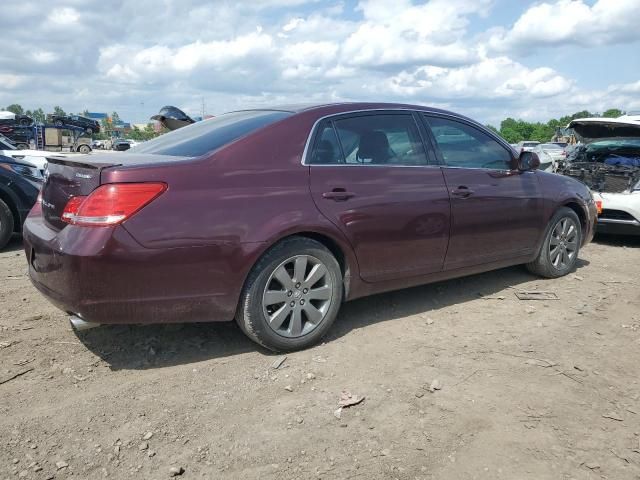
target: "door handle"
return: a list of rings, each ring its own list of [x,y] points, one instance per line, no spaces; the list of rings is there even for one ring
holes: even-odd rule
[[[457,188],[451,191],[451,194],[458,197],[465,198],[466,198],[474,194],[474,191],[465,186],[458,186]]]
[[[336,188],[331,191],[323,193],[322,196],[323,198],[338,201],[342,201],[347,200],[355,196],[355,194],[347,191],[343,188]]]

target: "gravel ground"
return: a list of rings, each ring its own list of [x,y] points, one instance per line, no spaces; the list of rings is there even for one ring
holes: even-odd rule
[[[62,312],[56,310],[29,284],[19,238],[0,254],[0,478],[91,478],[342,479],[640,479],[640,299],[639,290],[640,240],[603,238],[585,248],[576,273],[554,281],[537,279],[518,267],[354,301],[345,305],[325,344],[287,356],[279,369],[273,366],[283,360],[246,340],[234,324],[104,327],[76,335]],[[556,292],[558,300],[519,300],[514,293],[535,290]],[[337,412],[343,390],[365,400]]]

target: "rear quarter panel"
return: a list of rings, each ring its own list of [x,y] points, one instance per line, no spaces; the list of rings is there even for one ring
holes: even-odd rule
[[[309,191],[309,168],[300,163],[308,136],[318,115],[309,112],[305,112],[267,127],[204,158],[152,166],[121,167],[103,170],[101,183],[148,181],[165,181],[168,185],[167,191],[127,221],[122,224],[140,244],[147,248],[178,248],[222,244],[256,244],[252,250],[263,252],[281,238],[300,232],[315,232],[330,237],[343,251],[350,266],[355,266],[355,259],[347,241],[316,208]]]

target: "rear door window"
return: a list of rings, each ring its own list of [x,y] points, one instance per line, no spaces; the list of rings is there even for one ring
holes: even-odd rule
[[[291,112],[262,110],[244,111],[228,113],[181,128],[165,134],[130,149],[129,152],[162,155],[192,157],[204,155],[255,131],[290,116]]]
[[[427,159],[419,132],[415,120],[411,114],[370,114],[336,119],[331,122],[327,121],[320,126],[311,159],[311,164],[338,164],[404,166],[418,166],[427,164]]]

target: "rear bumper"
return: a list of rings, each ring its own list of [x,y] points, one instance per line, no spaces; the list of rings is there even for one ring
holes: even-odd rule
[[[245,276],[262,246],[257,244],[239,245],[226,244],[184,248],[150,249],[142,247],[122,226],[90,228],[69,226],[59,231],[52,230],[40,216],[29,216],[24,224],[24,242],[31,280],[35,287],[60,309],[88,321],[102,324],[224,321],[233,319]]]

